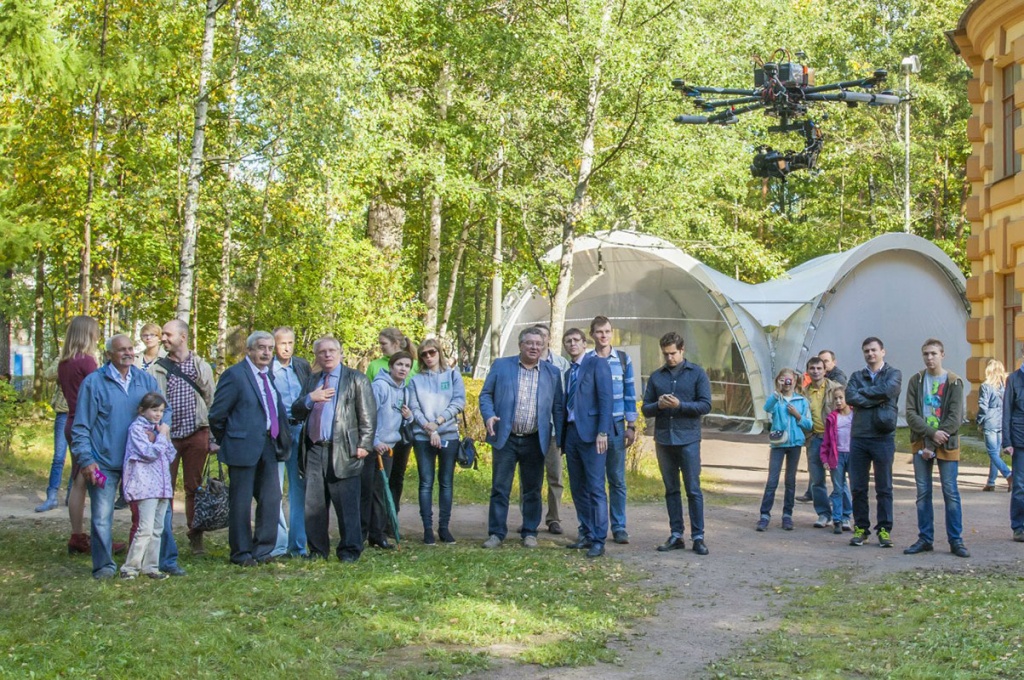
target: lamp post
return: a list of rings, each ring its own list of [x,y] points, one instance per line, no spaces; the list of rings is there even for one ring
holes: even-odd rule
[[[910,179],[910,102],[911,98],[910,89],[910,75],[919,73],[921,69],[920,58],[916,55],[910,55],[901,61],[901,71],[904,75],[904,87],[906,107],[904,117],[905,174],[904,201],[904,231],[909,234],[911,219],[910,212],[910,196],[911,192]]]

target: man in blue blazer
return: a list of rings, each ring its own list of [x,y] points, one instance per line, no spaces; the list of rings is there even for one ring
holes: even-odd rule
[[[560,444],[566,457],[572,494],[580,526],[578,540],[567,547],[574,549],[588,549],[587,557],[594,558],[603,555],[608,528],[608,505],[605,487],[609,431],[612,426],[613,387],[610,367],[607,359],[586,353],[586,340],[583,331],[573,327],[563,335],[563,346],[572,363],[566,375],[564,421]]]
[[[543,332],[530,326],[519,334],[519,356],[497,359],[491,366],[479,398],[479,407],[487,429],[487,442],[492,445],[492,488],[489,507],[488,528],[489,537],[482,547],[491,549],[499,547],[506,537],[509,496],[516,467],[519,466],[522,491],[523,523],[521,533],[523,547],[537,548],[537,530],[542,514],[541,490],[543,482],[545,454],[551,441],[553,426],[557,440],[561,438],[564,404],[559,370],[554,365],[540,360],[546,347]]]
[[[229,540],[231,561],[241,566],[250,566],[271,561],[277,537],[277,527],[281,503],[281,491],[277,462],[286,460],[292,451],[287,413],[269,367],[274,356],[275,342],[273,335],[264,331],[255,331],[246,340],[246,358],[225,371],[218,384],[209,413],[210,430],[220,446],[218,453],[220,460],[229,467]],[[257,501],[255,533],[251,524],[251,508],[253,497]]]

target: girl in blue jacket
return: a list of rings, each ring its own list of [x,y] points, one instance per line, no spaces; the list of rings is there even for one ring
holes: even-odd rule
[[[767,400],[764,408],[771,416],[769,473],[760,509],[760,518],[755,530],[764,532],[768,527],[783,464],[785,462],[786,469],[782,524],[784,530],[794,529],[792,514],[795,498],[796,478],[801,449],[805,441],[805,432],[812,428],[809,403],[802,395],[795,393],[799,378],[796,372],[785,367],[777,375],[775,381],[776,390]]]

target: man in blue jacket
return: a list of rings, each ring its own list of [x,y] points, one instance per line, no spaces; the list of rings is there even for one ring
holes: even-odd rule
[[[146,393],[160,391],[156,380],[149,374],[135,367],[133,342],[128,336],[118,334],[111,337],[106,344],[107,362],[83,380],[79,391],[75,421],[72,430],[71,450],[89,485],[91,517],[91,549],[94,579],[114,578],[116,567],[113,559],[111,538],[114,504],[120,483],[129,427],[138,415],[138,404]],[[173,550],[161,550],[161,571],[178,575],[185,574],[174,562],[167,561],[166,553],[172,552],[176,559],[177,551],[173,546]],[[168,435],[172,411],[168,407],[165,411],[160,428]],[[167,512],[163,536],[173,544],[173,535],[170,530],[171,513]],[[100,486],[103,475],[107,478]]]
[[[846,391],[846,401],[854,410],[851,432],[850,467],[850,480],[855,528],[849,545],[862,546],[870,534],[870,512],[868,498],[869,472],[873,467],[877,504],[876,530],[880,547],[891,548],[893,544],[891,538],[893,523],[892,469],[895,450],[895,433],[897,421],[897,406],[902,384],[902,373],[884,361],[885,353],[883,342],[877,337],[868,337],[863,342],[861,347],[867,367],[851,374]]]
[[[642,411],[647,418],[655,417],[655,437],[657,458],[665,487],[665,495],[671,533],[669,539],[657,549],[662,552],[686,548],[683,536],[684,526],[680,487],[680,473],[687,496],[691,525],[692,550],[699,555],[709,554],[704,538],[703,496],[700,485],[700,467],[701,417],[711,411],[710,383],[704,369],[684,359],[684,339],[677,333],[671,332],[664,335],[659,342],[665,364],[651,374],[643,398]]]
[[[567,547],[577,549],[588,549],[587,557],[594,558],[603,555],[608,529],[608,506],[605,484],[606,459],[609,448],[609,433],[612,423],[612,402],[613,390],[611,372],[607,360],[594,354],[587,354],[585,336],[579,328],[572,328],[563,334],[563,345],[572,362],[566,376],[564,422],[560,445],[565,453],[572,493],[581,529],[577,541]]]
[[[1009,477],[1011,494],[1010,509],[1010,519],[1014,542],[1024,542],[1024,364],[1019,369],[1014,371],[1008,376],[1004,393],[1002,439],[1005,453],[1011,456],[1013,474]]]
[[[498,358],[490,368],[479,398],[480,411],[486,426],[488,443],[492,444],[492,488],[489,507],[488,528],[489,537],[482,546],[489,549],[498,548],[506,538],[509,497],[516,467],[519,466],[523,508],[522,545],[528,548],[537,547],[537,528],[540,522],[542,509],[541,491],[543,483],[545,453],[552,440],[552,425],[560,441],[564,409],[560,373],[555,366],[540,359],[546,347],[543,332],[530,326],[519,334],[519,356]]]

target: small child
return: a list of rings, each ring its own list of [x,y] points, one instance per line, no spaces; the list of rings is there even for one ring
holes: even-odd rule
[[[784,486],[784,497],[782,521],[782,529],[793,530],[794,526],[792,516],[795,498],[796,478],[801,451],[806,437],[805,432],[812,428],[809,401],[795,391],[800,377],[793,369],[783,368],[776,377],[776,390],[768,399],[764,407],[765,411],[771,414],[771,422],[769,472],[760,509],[760,518],[756,527],[756,531],[765,531],[768,527],[777,489],[784,462],[786,468]]]
[[[133,579],[141,572],[154,580],[168,577],[158,569],[160,545],[165,516],[173,496],[170,467],[176,453],[169,436],[169,426],[161,423],[167,402],[159,392],[149,392],[142,397],[138,409],[139,415],[130,426],[124,461],[123,486],[126,500],[138,502],[139,524],[121,572],[121,579]]]
[[[830,497],[832,507],[833,533],[840,534],[844,531],[852,531],[851,519],[852,515],[852,499],[848,479],[849,457],[853,409],[845,402],[845,387],[839,386],[832,390],[836,409],[827,416],[820,454],[821,462],[831,471],[832,490]]]

